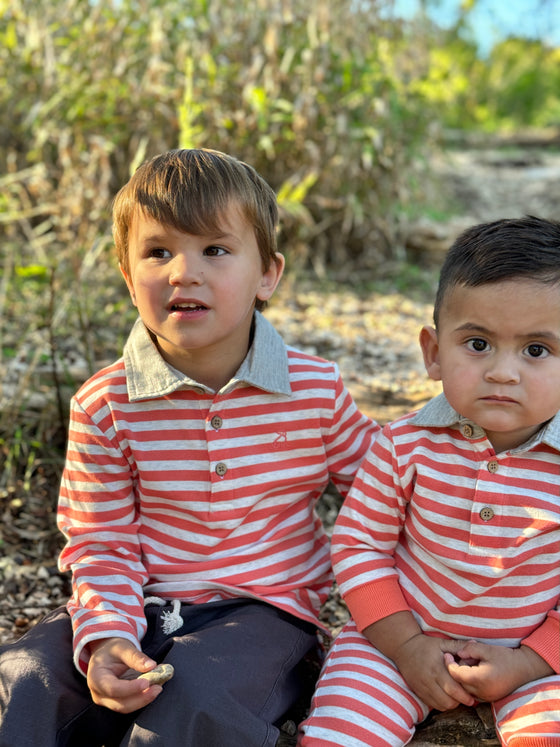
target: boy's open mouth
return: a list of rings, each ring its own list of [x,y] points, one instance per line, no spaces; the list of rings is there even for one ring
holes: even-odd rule
[[[170,308],[172,312],[175,311],[188,311],[186,312],[192,311],[205,310],[207,307],[201,304],[191,303],[180,303],[176,304],[172,304]]]

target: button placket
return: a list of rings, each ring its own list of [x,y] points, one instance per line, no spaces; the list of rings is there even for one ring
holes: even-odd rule
[[[492,508],[488,506],[485,506],[480,510],[479,515],[482,521],[487,522],[492,520],[495,514]]]
[[[227,463],[221,460],[216,462],[215,459],[219,460],[222,452],[221,441],[221,436],[217,436],[224,423],[223,417],[219,414],[215,412],[213,415],[211,412],[207,415],[206,424],[207,441],[209,453],[209,458],[214,464],[212,471],[214,475],[222,480],[226,475],[228,471],[228,467]]]
[[[492,449],[488,449],[482,456],[479,466],[474,488],[471,518],[471,528],[470,545],[472,549],[479,548],[482,553],[488,551],[487,537],[499,532],[502,520],[502,514],[501,505],[502,497],[501,480],[499,476],[500,471],[508,468],[497,457]]]
[[[213,429],[217,431],[218,430],[222,427],[223,423],[223,419],[218,415],[214,415],[210,420],[210,424]]]
[[[464,423],[461,427],[461,431],[464,436],[464,437],[469,439],[473,437],[474,431],[473,426],[468,423]]]
[[[219,477],[223,477],[227,474],[228,469],[227,465],[223,462],[218,462],[220,463],[217,463],[215,468],[215,472]]]

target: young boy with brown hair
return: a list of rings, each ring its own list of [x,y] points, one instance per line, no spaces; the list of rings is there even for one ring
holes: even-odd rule
[[[560,223],[531,217],[478,224],[461,235],[450,249],[443,266],[435,304],[434,327],[424,326],[419,337],[429,377],[442,382],[444,392],[421,409],[386,426],[374,443],[337,518],[332,540],[334,571],[352,616],[329,652],[299,744],[305,747],[400,747],[411,741],[415,728],[433,709],[444,710],[481,701],[491,702],[500,743],[509,747],[559,747],[560,733]]]
[[[345,495],[379,427],[358,411],[333,364],[290,348],[259,312],[271,297],[281,277],[285,260],[276,250],[277,208],[274,192],[251,167],[223,153],[202,149],[171,151],[143,164],[114,199],[114,237],[123,274],[139,316],[120,359],[85,382],[72,401],[67,456],[60,493],[58,523],[66,539],[59,566],[72,572],[73,594],[66,609],[55,611],[17,643],[4,648],[0,657],[0,747],[146,745],[173,747],[273,747],[279,734],[276,724],[301,693],[300,663],[315,643],[319,609],[331,586],[329,543],[314,507],[330,479]],[[131,671],[146,673],[162,661],[175,667],[174,677],[164,686],[129,677]]]

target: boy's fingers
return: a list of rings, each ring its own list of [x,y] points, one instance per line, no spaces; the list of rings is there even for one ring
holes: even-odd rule
[[[475,643],[475,641],[469,641],[454,639],[441,639],[441,649],[444,654],[449,654],[459,656],[461,651],[470,643]]]
[[[143,679],[121,679],[110,673],[106,673],[93,684],[90,689],[94,702],[121,713],[128,713],[143,707],[151,702],[161,693],[162,689],[160,685],[152,684]]]
[[[457,682],[454,682],[454,686],[449,687],[448,692],[446,692],[447,695],[459,704],[459,703],[469,707],[474,705],[476,701],[474,697]]]
[[[123,694],[116,692],[102,696],[94,697],[96,703],[119,713],[130,713],[144,707],[152,702],[161,693],[163,688],[158,685],[154,685],[138,692]]]
[[[478,660],[483,657],[484,651],[484,645],[474,640],[470,640],[462,643],[464,644],[461,647],[457,652],[458,656],[463,659],[473,659]]]
[[[133,670],[143,672],[147,671],[156,667],[157,663],[140,650],[131,642],[126,639],[114,638],[107,641],[104,645],[100,646],[94,654],[99,662],[105,651],[110,658],[105,657],[104,659],[106,666],[110,660],[117,661]]]
[[[475,700],[471,694],[465,689],[463,680],[460,675],[460,670],[463,669],[463,671],[470,668],[458,666],[451,654],[446,654],[444,656],[447,669],[450,676],[445,683],[443,688],[447,695],[463,705],[470,706],[474,705]]]

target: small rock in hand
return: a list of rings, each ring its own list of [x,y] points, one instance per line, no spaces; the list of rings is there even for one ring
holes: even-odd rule
[[[152,685],[156,684],[158,685],[162,685],[173,677],[174,673],[174,667],[170,664],[164,663],[157,666],[151,671],[142,674],[137,678],[145,679]]]

